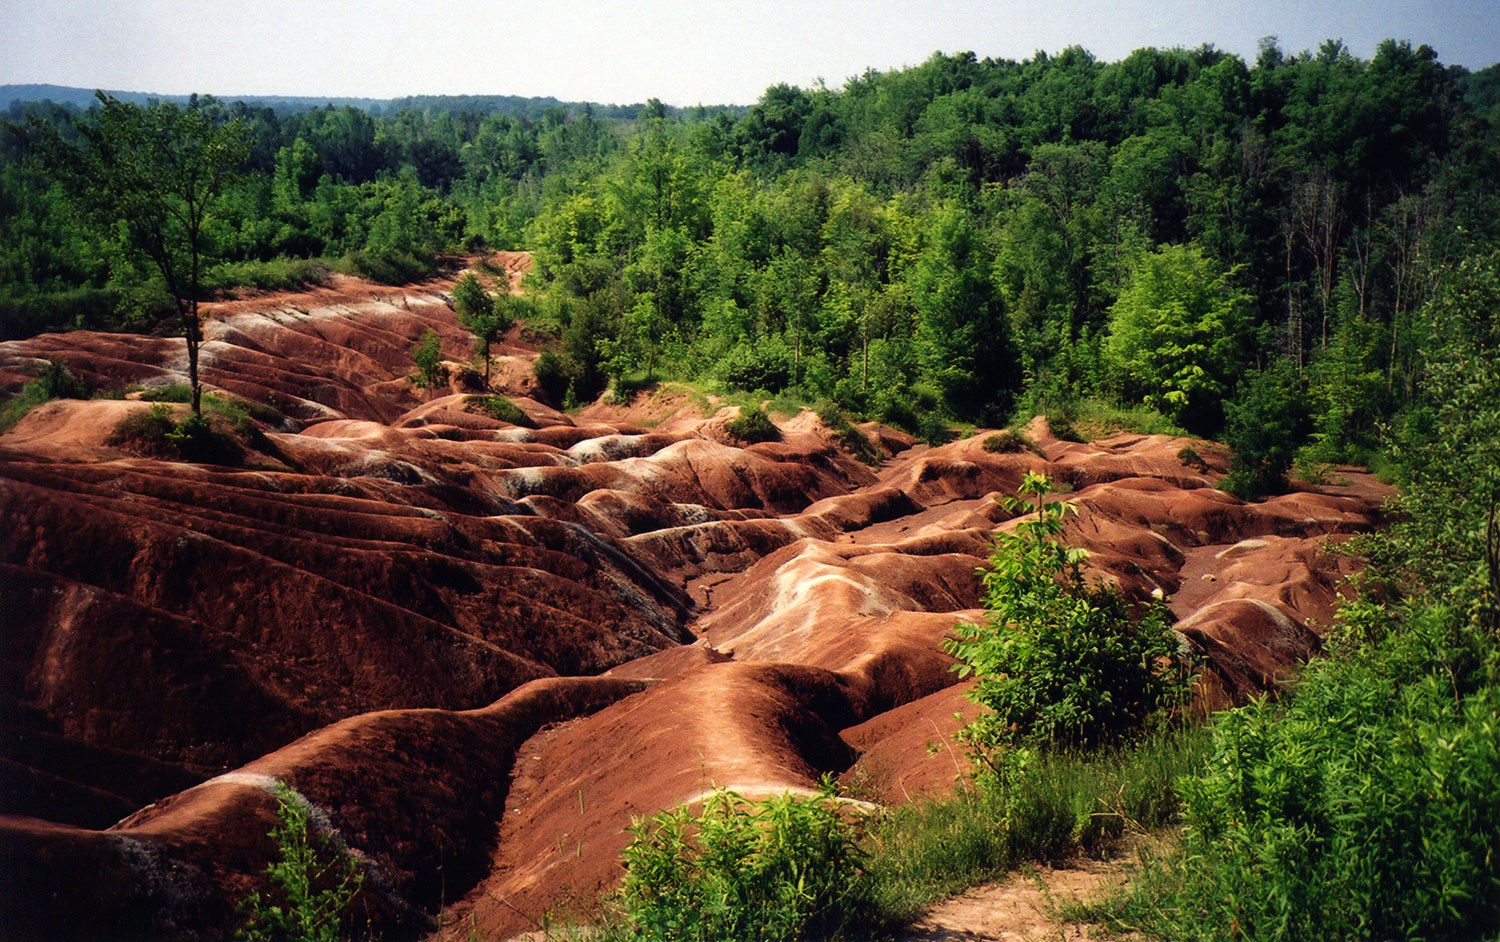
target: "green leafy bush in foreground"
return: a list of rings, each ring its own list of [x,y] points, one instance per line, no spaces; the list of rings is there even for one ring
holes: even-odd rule
[[[731,791],[715,791],[704,800],[701,811],[695,814],[685,806],[660,813],[633,826],[634,838],[623,854],[627,874],[619,896],[629,930],[637,940],[777,941],[828,937],[863,916],[869,889],[857,832],[831,786],[808,798],[784,795],[755,803]]]
[[[1207,765],[1181,784],[1187,826],[1180,852],[1159,863],[1135,896],[1109,915],[1119,924],[1175,939],[1480,939],[1500,935],[1500,648],[1492,635],[1441,607],[1423,608],[1370,649],[1309,664],[1288,707],[1261,701],[1219,716]]]
[[[236,937],[247,942],[335,942],[348,936],[339,931],[351,904],[363,885],[363,873],[327,834],[313,835],[310,812],[300,797],[284,784],[277,785],[277,826],[269,833],[279,849],[279,857],[266,871],[277,890],[268,897],[255,892],[242,905],[247,920]]]
[[[1021,761],[1017,750],[1032,745],[1070,748],[1103,746],[1137,734],[1151,717],[1183,703],[1192,681],[1163,605],[1148,605],[1137,619],[1117,587],[1087,584],[1081,569],[1088,552],[1066,546],[1059,539],[1072,504],[1044,501],[1052,486],[1047,477],[1028,472],[1018,492],[1034,500],[1035,519],[1020,522],[1012,533],[998,533],[989,568],[981,572],[987,616],[982,624],[960,624],[944,648],[957,659],[959,676],[976,678],[969,697],[988,710],[960,734],[992,771],[1000,772],[999,763]],[[1032,509],[1032,505],[1013,499],[1010,510]]]

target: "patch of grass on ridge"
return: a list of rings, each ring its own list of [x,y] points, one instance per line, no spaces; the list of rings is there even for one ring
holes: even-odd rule
[[[485,414],[499,421],[526,428],[534,428],[535,424],[523,409],[508,398],[497,394],[467,396],[467,403],[477,408]]]

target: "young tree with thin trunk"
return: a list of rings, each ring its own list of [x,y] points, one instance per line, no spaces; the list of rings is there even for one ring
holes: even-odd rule
[[[106,226],[120,228],[130,249],[142,253],[159,273],[173,302],[187,345],[189,379],[194,414],[202,412],[199,362],[202,328],[199,308],[205,272],[214,255],[206,224],[226,178],[244,163],[248,155],[247,129],[241,121],[219,122],[196,99],[186,108],[164,103],[142,108],[100,93],[100,110],[78,124],[79,144],[66,143],[52,129],[43,129],[41,156],[64,177],[70,195],[84,213]]]
[[[491,373],[490,348],[514,323],[507,309],[508,294],[491,295],[472,272],[467,272],[458,281],[453,291],[454,309],[462,325],[475,335],[475,354],[483,361],[484,385],[488,389]]]

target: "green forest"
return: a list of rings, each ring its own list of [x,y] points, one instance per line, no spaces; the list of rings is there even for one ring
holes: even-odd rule
[[[1445,67],[1431,48],[1387,41],[1365,62],[1336,41],[1294,56],[1267,40],[1253,64],[1214,49],[1143,49],[1110,64],[1077,47],[1019,62],[937,54],[918,67],[855,76],[841,88],[773,86],[748,110],[553,106],[540,115],[508,114],[485,99],[429,99],[376,116],[352,106],[275,110],[202,98],[154,107],[166,124],[188,118],[237,131],[243,149],[206,212],[204,292],[304,284],[337,269],[400,283],[483,247],[536,253],[524,318],[552,340],[540,373],[558,404],[580,403],[660,377],[718,381],[729,388],[821,401],[937,439],[953,422],[996,425],[1040,411],[1062,426],[1076,410],[1104,406],[1150,411],[1170,426],[1213,437],[1272,425],[1318,462],[1367,458],[1386,424],[1417,409],[1426,353],[1437,329],[1423,311],[1467,258],[1482,266],[1500,240],[1500,71]],[[36,145],[41,136],[78,141],[101,112],[17,102],[0,138],[0,336],[79,327],[152,327],[170,308],[169,295],[120,222],[80,215]]]

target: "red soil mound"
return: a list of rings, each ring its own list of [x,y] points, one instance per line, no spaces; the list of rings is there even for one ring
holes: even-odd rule
[[[1044,455],[988,452],[985,433],[933,449],[876,426],[862,430],[887,463],[872,470],[811,412],[779,421],[781,440],[743,447],[723,428],[731,410],[674,386],[566,416],[530,397],[529,348],[511,336],[502,383],[526,421],[496,419],[461,385],[426,392],[411,386],[411,345],[430,327],[457,364],[471,349],[447,302],[452,278],[398,290],[340,278],[322,289],[230,301],[213,309],[203,356],[208,385],[282,411],[285,422],[262,413],[244,466],[229,468],[129,456],[110,440],[119,419],[145,405],[129,401],[60,402],[38,409],[0,439],[0,604],[10,616],[0,649],[0,717],[13,732],[0,749],[0,936],[196,938],[230,933],[237,900],[264,880],[277,781],[293,785],[367,872],[358,912],[373,928],[409,938],[448,925],[445,936],[500,936],[613,883],[630,820],[726,786],[752,793],[809,788],[833,773],[873,800],[896,801],[949,786],[964,764],[951,745],[955,710],[971,711],[938,644],[957,621],[980,618],[977,579],[996,527],[1015,526],[996,500],[1035,469],[1073,486],[1069,540],[1090,550],[1089,577],[1116,582],[1133,597],[1166,594],[1206,664],[1205,701],[1216,703],[1266,689],[1315,651],[1347,562],[1320,549],[1374,523],[1381,492],[1365,478],[1250,506],[1215,490],[1223,455],[1198,441],[1209,471],[1183,464],[1184,439],[1123,435],[1085,446],[1032,429]],[[182,342],[81,333],[0,344],[0,383],[17,386],[49,355],[96,384],[180,382]],[[529,260],[504,254],[491,261],[517,279]]]

